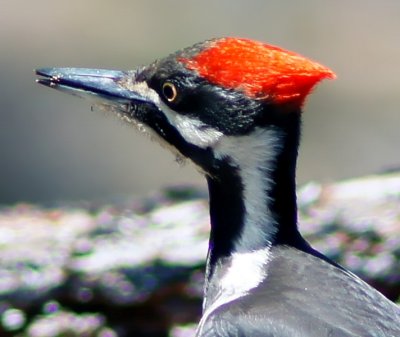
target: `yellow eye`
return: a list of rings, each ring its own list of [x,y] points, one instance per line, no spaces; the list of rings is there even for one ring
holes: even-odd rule
[[[162,87],[162,92],[164,96],[168,102],[172,102],[176,99],[178,94],[176,86],[173,83],[169,82],[165,82]]]

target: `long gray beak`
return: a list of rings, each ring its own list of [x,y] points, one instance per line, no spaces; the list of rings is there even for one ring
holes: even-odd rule
[[[135,77],[135,71],[129,71],[129,72],[113,70],[78,68],[42,68],[35,71],[42,78],[36,79],[37,83],[78,96],[91,99],[93,101],[112,106],[117,106],[122,109],[131,103],[148,102],[148,99],[135,92],[128,90],[122,85],[129,76]]]

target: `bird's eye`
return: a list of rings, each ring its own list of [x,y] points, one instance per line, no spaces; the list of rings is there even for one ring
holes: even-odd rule
[[[176,100],[178,94],[176,86],[173,83],[169,82],[165,82],[162,87],[162,92],[164,96],[168,102],[172,102]]]

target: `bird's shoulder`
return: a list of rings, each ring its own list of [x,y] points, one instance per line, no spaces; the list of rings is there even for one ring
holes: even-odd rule
[[[312,254],[285,246],[271,249],[271,259],[267,267],[265,280],[257,287],[253,289],[243,296],[220,306],[212,313],[204,324],[201,336],[214,337],[212,336],[293,337],[299,336],[318,337],[328,336],[333,337],[361,336],[370,337],[391,337],[400,336],[400,308],[353,274]]]

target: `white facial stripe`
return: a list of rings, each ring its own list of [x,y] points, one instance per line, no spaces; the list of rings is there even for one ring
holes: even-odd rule
[[[127,77],[122,84],[127,89],[139,94],[139,96],[140,96],[153,103],[157,106],[159,106],[161,100],[157,92],[151,88],[149,88],[146,82],[134,82],[132,77]]]
[[[137,83],[124,83],[131,90],[136,92],[143,97],[154,103],[165,115],[170,123],[175,127],[185,140],[189,143],[204,149],[216,143],[223,134],[219,131],[205,124],[198,119],[179,114],[174,111],[162,101],[156,91],[148,87],[147,82],[141,82]]]
[[[162,102],[160,107],[165,114],[169,121],[179,132],[182,136],[187,142],[197,146],[204,149],[208,147],[212,146],[224,135],[220,131],[208,126],[196,118],[192,118],[187,116],[178,114],[172,110]]]
[[[217,158],[224,158],[229,157],[238,168],[242,180],[245,211],[244,225],[240,240],[236,244],[235,250],[240,252],[246,249],[246,247],[256,246],[265,244],[265,239],[272,238],[276,231],[276,225],[272,215],[268,207],[268,192],[271,190],[273,182],[268,173],[272,171],[277,152],[279,133],[274,129],[257,129],[249,135],[240,137],[234,136],[223,137],[214,149],[214,152]]]

